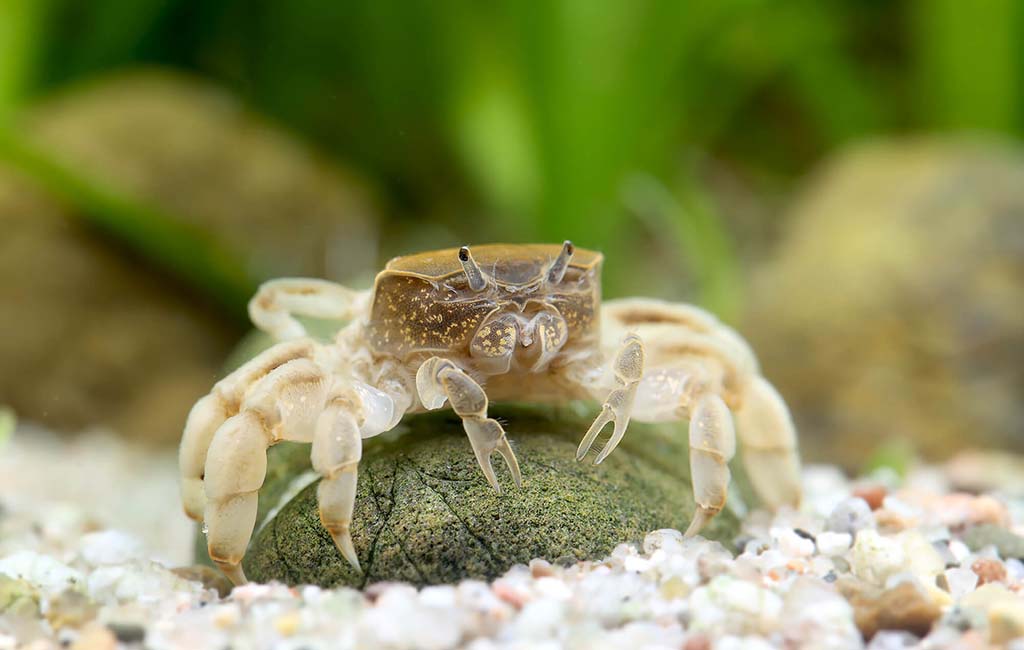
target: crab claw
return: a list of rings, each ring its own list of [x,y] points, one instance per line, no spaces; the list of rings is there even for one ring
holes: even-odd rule
[[[518,462],[510,445],[503,429],[497,421],[489,418],[480,420],[467,418],[464,422],[464,427],[467,433],[479,464],[487,480],[497,493],[501,494],[502,490],[496,476],[491,460],[492,453],[496,451],[503,457],[517,487],[522,487],[522,479]]]

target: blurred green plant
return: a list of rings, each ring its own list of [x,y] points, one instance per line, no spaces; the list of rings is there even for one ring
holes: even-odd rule
[[[887,131],[924,128],[989,129],[1020,135],[1024,124],[1022,56],[1024,5],[1014,0],[968,3],[951,0],[861,1],[775,0],[500,1],[333,2],[329,0],[93,0],[7,0],[0,9],[0,116],[78,78],[138,62],[157,62],[198,71],[231,87],[255,107],[381,182],[396,207],[392,225],[407,230],[426,218],[459,239],[558,240],[568,237],[621,259],[637,249],[643,231],[657,248],[655,259],[669,258],[694,278],[692,285],[699,301],[729,317],[740,303],[740,276],[732,233],[691,154],[706,153],[766,194],[785,188],[818,157],[849,139]],[[89,213],[100,215],[112,205],[78,193]],[[627,286],[621,275],[637,271],[625,265],[608,279],[610,293]],[[135,228],[123,220],[98,217],[113,228]]]

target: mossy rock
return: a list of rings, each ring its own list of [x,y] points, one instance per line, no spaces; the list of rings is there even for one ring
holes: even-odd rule
[[[374,582],[398,580],[420,585],[454,582],[466,578],[495,578],[515,564],[539,557],[558,562],[603,558],[621,541],[640,541],[646,532],[660,528],[685,529],[694,510],[684,428],[670,430],[633,423],[621,446],[602,465],[575,462],[575,449],[590,420],[568,412],[493,408],[505,420],[523,473],[524,487],[516,489],[499,455],[493,457],[504,492],[498,496],[484,480],[458,419],[449,414],[410,417],[398,431],[367,442],[360,468],[352,534],[365,574],[355,573],[340,555],[317,516],[316,483],[308,484],[292,498],[286,498],[309,469],[308,445],[281,445],[271,450],[268,478],[261,492],[258,530],[243,564],[251,580],[306,584],[363,586]],[[730,540],[739,528],[736,517],[726,510],[703,533],[712,539]]]

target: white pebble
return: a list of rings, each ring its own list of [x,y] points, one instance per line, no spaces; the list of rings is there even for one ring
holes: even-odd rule
[[[904,570],[907,559],[900,540],[880,535],[876,530],[866,529],[860,531],[856,536],[852,549],[850,559],[852,572],[862,579],[877,586],[883,586],[889,576]]]
[[[860,530],[874,528],[876,524],[873,512],[865,500],[857,497],[844,500],[835,508],[829,516],[826,525],[827,530],[834,532],[845,532],[855,536]]]
[[[819,553],[828,556],[835,556],[840,555],[849,550],[852,542],[852,537],[849,533],[843,532],[837,532],[825,531],[816,536],[816,543]]]
[[[137,538],[116,530],[107,530],[84,535],[81,540],[81,554],[83,559],[93,566],[119,564],[142,557],[142,544]]]
[[[946,569],[945,575],[951,596],[956,600],[958,600],[974,590],[978,582],[978,575],[971,568],[962,567]]]
[[[770,535],[773,541],[782,553],[790,557],[807,557],[813,554],[815,549],[815,543],[810,539],[800,536],[791,529],[785,528],[773,527],[770,531]]]
[[[49,556],[30,551],[21,551],[0,559],[0,574],[16,579],[22,579],[46,591],[56,592],[83,581],[84,577],[82,573]]]
[[[672,529],[660,529],[649,533],[644,538],[642,546],[644,552],[650,554],[657,550],[662,549],[668,552],[679,552],[684,542],[683,534],[680,531]]]

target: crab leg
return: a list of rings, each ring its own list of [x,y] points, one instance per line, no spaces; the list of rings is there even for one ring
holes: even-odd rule
[[[266,477],[266,449],[280,440],[308,441],[324,400],[325,386],[324,373],[312,360],[300,358],[289,361],[275,368],[246,390],[239,412],[225,420],[215,433],[206,456],[203,483],[206,500],[204,515],[207,531],[208,552],[211,558],[235,584],[245,583],[245,577],[240,564],[255,526],[258,491]]]
[[[638,386],[643,375],[644,357],[644,348],[639,336],[629,333],[625,338],[615,360],[613,368],[618,387],[609,394],[604,403],[601,412],[595,420],[579,445],[576,456],[577,461],[581,461],[587,454],[597,436],[607,423],[614,422],[614,429],[611,437],[594,461],[595,465],[601,463],[618,445],[625,433],[630,417]]]
[[[208,395],[200,399],[193,407],[188,417],[179,450],[179,462],[183,503],[187,515],[194,520],[202,520],[206,501],[203,484],[209,448],[218,429],[231,416],[237,414],[240,405],[250,387],[263,378],[289,362],[312,356],[314,348],[313,342],[308,340],[297,340],[276,345],[248,362],[217,383]]]
[[[691,477],[697,508],[685,535],[694,536],[725,506],[728,486],[731,476],[728,463],[735,453],[735,434],[730,411],[720,396],[710,393],[700,396],[690,417],[689,434]]]
[[[351,537],[350,529],[356,493],[357,467],[361,457],[361,435],[348,400],[340,397],[331,401],[318,420],[313,440],[311,458],[314,470],[323,476],[317,489],[319,514],[322,523],[330,534],[336,546],[345,558],[357,571],[362,571]]]
[[[261,285],[257,293],[251,300],[248,307],[251,320],[258,328],[273,335],[276,340],[286,340],[306,336],[305,327],[296,319],[295,315],[336,320],[349,320],[362,311],[363,304],[368,298],[368,292],[356,291],[335,283],[319,279],[305,278],[284,278],[268,281]]]
[[[757,376],[751,383],[741,408],[737,413],[737,430],[742,447],[744,466],[755,490],[765,504],[774,509],[784,505],[798,507],[801,497],[800,462],[797,450],[796,432],[788,410],[780,395],[768,381]]]
[[[522,481],[519,465],[502,426],[496,420],[487,417],[488,400],[481,386],[449,360],[432,356],[419,369],[415,380],[422,404],[429,409],[439,409],[447,398],[455,412],[462,420],[480,467],[491,486],[500,494],[502,490],[495,474],[491,460],[492,453],[496,451],[503,457],[517,487],[521,487]]]

